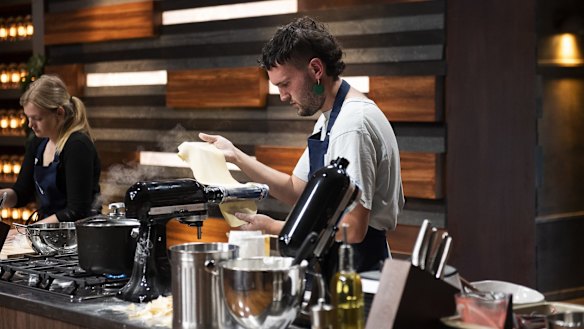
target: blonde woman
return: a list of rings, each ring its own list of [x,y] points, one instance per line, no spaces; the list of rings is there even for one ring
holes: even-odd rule
[[[36,136],[27,146],[20,174],[12,188],[0,190],[0,196],[5,195],[4,207],[21,207],[36,199],[40,222],[51,223],[73,221],[92,215],[99,211],[101,206],[96,201],[99,195],[100,161],[91,135],[84,104],[79,98],[70,95],[63,81],[55,76],[43,75],[31,84],[20,98],[20,103],[28,120],[28,125]]]

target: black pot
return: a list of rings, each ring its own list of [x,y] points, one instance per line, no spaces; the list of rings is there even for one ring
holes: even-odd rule
[[[132,271],[136,246],[138,229],[140,225],[138,220],[101,215],[95,216],[80,220],[75,223],[77,232],[79,265],[82,269],[98,274],[111,274],[116,275],[121,274],[130,275]]]

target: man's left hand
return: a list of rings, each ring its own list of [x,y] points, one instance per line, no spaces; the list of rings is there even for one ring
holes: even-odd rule
[[[247,214],[238,212],[234,215],[241,220],[247,222],[247,224],[244,224],[238,227],[239,230],[250,231],[261,231],[266,234],[272,234],[276,235],[280,233],[281,229],[283,228],[284,222],[275,220],[270,217],[266,215],[260,214]]]

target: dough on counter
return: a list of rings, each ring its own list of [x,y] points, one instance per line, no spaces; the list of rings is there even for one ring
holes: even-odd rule
[[[178,148],[178,156],[190,166],[197,181],[205,185],[230,187],[243,185],[234,179],[229,172],[223,153],[213,145],[205,142],[183,142]],[[247,223],[238,219],[234,214],[238,212],[249,214],[257,214],[257,206],[255,201],[247,200],[245,201],[239,201],[224,203],[219,205],[222,215],[231,227],[237,227]]]

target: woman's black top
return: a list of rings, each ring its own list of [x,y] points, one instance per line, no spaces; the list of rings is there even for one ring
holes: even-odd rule
[[[101,170],[100,160],[95,146],[88,136],[80,132],[74,132],[68,139],[59,155],[60,163],[57,170],[57,188],[65,194],[67,200],[65,208],[58,210],[55,214],[60,222],[73,221],[86,217],[101,211],[101,204],[99,200],[100,187],[99,182]],[[17,181],[12,187],[18,197],[16,207],[22,207],[35,200],[34,162],[41,139],[34,137],[27,145],[24,160]],[[43,159],[39,159],[42,164]]]

